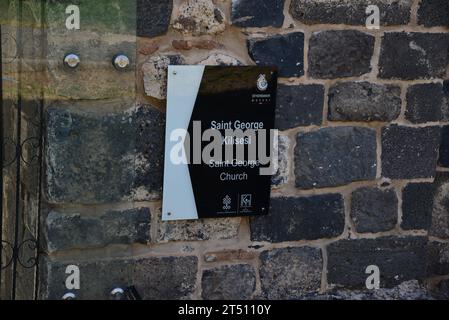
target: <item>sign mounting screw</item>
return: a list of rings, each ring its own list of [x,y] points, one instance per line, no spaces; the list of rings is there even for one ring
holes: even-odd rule
[[[130,60],[129,59],[126,55],[121,54],[114,57],[113,64],[114,65],[116,69],[121,70],[128,68],[130,64]]]
[[[64,58],[64,64],[69,67],[69,68],[74,69],[78,67],[80,63],[80,58],[78,55],[71,53],[69,54],[67,54]]]

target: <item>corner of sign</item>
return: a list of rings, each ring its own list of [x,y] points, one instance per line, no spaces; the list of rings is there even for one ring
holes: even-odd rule
[[[171,74],[176,75],[177,73],[177,69],[176,67],[178,66],[174,65],[169,65],[168,68],[168,73]]]
[[[163,214],[163,218],[165,221],[172,220],[169,218],[173,215],[172,214],[171,212],[166,212],[164,213]]]

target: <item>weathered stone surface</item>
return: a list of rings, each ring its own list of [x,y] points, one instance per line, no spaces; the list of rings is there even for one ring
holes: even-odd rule
[[[398,215],[398,200],[394,189],[383,190],[378,188],[365,187],[356,190],[352,193],[351,208],[351,216],[355,226],[356,232],[363,233],[369,232],[373,233],[391,230],[396,226]]]
[[[436,299],[445,300],[449,300],[449,279],[447,279],[439,282],[435,292],[433,292],[433,296],[434,295]]]
[[[285,0],[232,0],[231,19],[233,25],[240,27],[266,27],[270,26],[277,27],[282,27],[284,19],[283,9]]]
[[[255,290],[256,282],[256,278],[254,269],[251,265],[245,264],[239,264],[237,265],[229,265],[203,271],[202,280],[202,298],[209,300],[242,300],[251,299],[252,296]]]
[[[441,137],[439,150],[439,154],[438,165],[442,166],[443,167],[449,167],[449,126],[447,125],[441,127]]]
[[[377,162],[376,157],[376,134],[374,130],[366,128],[356,127],[333,127],[329,128],[324,128],[313,132],[303,133],[299,133],[297,137],[297,144],[295,148],[295,164],[296,186],[308,189],[343,185],[354,181],[365,180],[371,180],[375,178]]]
[[[173,40],[172,43],[173,48],[177,50],[190,50],[193,48],[193,44],[192,41],[186,40]]]
[[[435,190],[435,186],[430,183],[410,183],[402,190],[402,219],[401,228],[405,230],[420,230],[418,229],[428,230],[431,224],[431,220],[433,204],[433,198]]]
[[[188,299],[191,295],[196,287],[196,283],[198,263],[198,258],[194,256],[189,256],[185,257],[173,257],[151,258],[138,260],[134,268],[133,277],[133,281],[144,299],[149,300]]]
[[[276,173],[272,177],[272,186],[278,187],[288,182],[290,174],[290,163],[289,159],[290,141],[289,137],[286,135],[280,134],[278,140],[278,169]]]
[[[161,100],[165,100],[167,91],[167,71],[169,65],[180,65],[185,63],[184,58],[179,55],[156,55],[158,56],[153,56],[145,62],[142,66],[144,85],[145,95]]]
[[[270,214],[266,216],[253,217],[250,221],[251,233],[251,241],[257,241],[281,242],[286,241],[312,240],[324,238],[330,238],[339,236],[343,232],[345,223],[343,197],[339,194],[327,194],[307,197],[276,197],[271,199],[271,203]]]
[[[386,33],[382,38],[381,51],[379,63],[379,77],[390,79],[402,79],[407,80],[420,79],[439,78],[444,77],[448,61],[449,38],[447,34],[441,33],[393,33]]]
[[[443,26],[449,26],[449,2],[445,0],[422,0],[419,7],[418,12],[418,24],[423,25],[426,27]]]
[[[170,22],[171,15],[173,7],[173,0],[137,0],[137,35],[144,37],[152,37],[159,36],[167,32]]]
[[[290,12],[294,18],[305,24],[336,24],[359,25],[365,25],[367,19],[366,8],[370,5],[375,5],[379,8],[380,14],[380,25],[405,25],[409,23],[410,19],[410,12],[413,1],[409,0],[392,1],[386,0],[351,0],[353,1],[341,0],[313,1],[306,0],[292,0],[290,7]]]
[[[449,176],[449,172],[437,172],[435,179],[433,183],[415,183],[407,185],[403,191],[403,221],[401,227],[406,230],[416,230],[421,229],[429,231],[429,235],[441,239],[449,239]]]
[[[202,39],[193,42],[195,48],[199,49],[208,50],[212,50],[222,48],[223,46],[222,44],[216,41],[212,40]]]
[[[109,295],[111,290],[117,287],[125,288],[132,284],[132,277],[130,273],[130,265],[125,261],[116,260],[108,261],[100,261],[89,263],[77,261],[64,263],[57,261],[53,261],[46,257],[41,259],[40,265],[42,274],[40,283],[41,287],[40,293],[41,299],[50,300],[61,300],[62,296],[68,291],[65,285],[67,274],[65,273],[67,266],[74,264],[79,267],[80,273],[80,286],[81,290],[74,291],[78,299],[89,300],[100,299],[105,300],[109,299]],[[143,285],[139,283],[139,287]]]
[[[61,262],[43,258],[41,265],[42,270],[41,287],[41,299],[59,300],[67,291],[65,284],[67,275],[65,271],[67,266],[73,264],[78,266],[80,270],[80,290],[76,290],[77,300],[103,300],[110,299],[110,292],[117,287],[125,288],[134,285],[144,300],[175,299],[186,299],[190,298],[195,288],[198,261],[196,257],[188,256],[186,257],[154,257],[150,258],[114,260],[89,262],[73,261]]]
[[[308,294],[317,293],[320,288],[322,268],[323,263],[320,249],[308,247],[289,247],[291,248],[278,249],[262,252],[260,257],[261,261],[260,274],[260,278],[262,289],[262,294],[265,298],[274,300],[281,299],[298,299]]]
[[[179,7],[178,13],[173,24],[173,28],[183,33],[184,34],[197,36],[209,34],[217,34],[223,32],[226,27],[226,19],[224,13],[210,0],[197,0],[195,1],[190,1],[186,2]]]
[[[139,47],[139,53],[147,56],[152,54],[158,50],[159,49],[159,45],[156,41],[152,41],[140,46]]]
[[[407,91],[407,106],[405,114],[407,120],[413,123],[422,123],[434,121],[447,121],[449,118],[449,105],[441,83],[428,83],[426,84],[418,84],[410,86]]]
[[[45,66],[48,77],[30,84],[24,82],[24,86],[30,86],[30,91],[40,92],[40,87],[35,85],[44,83],[46,101],[57,99],[83,99],[88,100],[109,99],[121,97],[129,97],[134,99],[136,84],[135,80],[136,64],[136,1],[116,0],[80,0],[74,1],[60,0],[48,2],[45,7],[45,35],[42,39],[37,33],[40,28],[41,23],[36,23],[33,31],[29,30],[30,21],[25,21],[31,17],[39,17],[40,5],[36,3],[29,6],[24,6],[24,17],[23,48],[25,57],[40,58],[42,51],[40,47],[41,43],[45,43],[45,63],[36,63],[40,66]],[[67,7],[72,4],[79,4],[81,24],[80,30],[69,30],[66,26],[66,21],[69,16],[66,12]],[[130,60],[130,66],[125,70],[118,71],[110,64],[117,53],[125,54]],[[80,65],[75,69],[70,69],[63,64],[64,57],[69,53],[77,53],[81,59]],[[34,73],[23,77],[25,82],[35,78]],[[27,61],[23,66],[24,71],[31,67]],[[15,8],[11,6],[10,13]]]
[[[223,45],[217,41],[204,39],[196,39],[192,40],[174,40],[172,41],[172,45],[175,49],[180,50],[190,50],[194,48],[211,51],[211,50],[223,48]]]
[[[387,178],[398,179],[428,178],[433,177],[435,173],[438,151],[438,145],[440,138],[440,130],[437,126],[417,128],[393,125],[382,128],[382,175]]]
[[[97,113],[90,113],[91,102],[56,102],[46,111],[46,147],[45,151],[46,175],[46,193],[49,203],[69,203],[90,204],[138,200],[143,201],[159,198],[162,187],[163,142],[164,132],[164,116],[152,106],[130,106],[120,101],[111,101],[96,107]]]
[[[330,244],[327,249],[328,255],[328,282],[331,284],[340,285],[353,288],[365,288],[365,283],[367,276],[365,272],[367,267],[374,264],[380,268],[380,288],[388,288],[398,285],[404,281],[411,280],[422,280],[426,275],[426,247],[427,239],[424,237],[383,237],[385,238],[369,239],[343,240]]]
[[[434,182],[435,188],[435,192],[433,202],[431,225],[429,231],[429,235],[444,239],[449,239],[449,173],[445,172],[438,172]]]
[[[108,211],[100,215],[77,214],[70,214],[54,211],[50,212],[46,219],[46,233],[47,247],[50,252],[58,250],[76,249],[90,247],[101,247],[113,244],[118,244],[147,243],[150,239],[150,230],[151,214],[149,208],[140,208],[121,211]]]
[[[137,15],[136,8],[136,1],[120,0],[96,0],[95,2],[88,0],[78,0],[74,1],[70,0],[52,0],[47,3],[45,7],[45,25],[50,32],[72,33],[73,37],[73,29],[66,28],[66,21],[69,16],[66,10],[68,6],[74,4],[79,6],[81,19],[81,31],[108,33],[117,35],[122,34],[135,35]],[[40,17],[35,10],[40,10],[40,6],[36,4],[33,6],[23,6],[24,20],[27,24],[34,23],[36,27],[41,25],[38,21]],[[10,13],[15,7],[15,3],[11,3]],[[161,2],[158,0],[150,0],[155,3]],[[11,18],[16,16],[10,14]],[[156,10],[157,5],[153,6]],[[81,32],[78,29],[76,33]],[[70,41],[65,42],[70,43]]]
[[[165,129],[165,114],[148,105],[138,105],[134,127],[137,131],[137,136],[135,145],[136,151],[136,155],[134,160],[135,176],[133,187],[131,194],[134,201],[142,201],[151,200],[155,198],[159,198],[162,190],[163,170],[164,139]]]
[[[258,257],[258,253],[255,251],[240,249],[235,250],[231,249],[227,250],[208,252],[204,253],[204,262],[227,262],[231,261],[236,262],[241,262],[246,260],[249,261],[254,260]]]
[[[322,123],[324,98],[324,87],[318,84],[306,85],[289,85],[279,84],[278,86],[275,122],[275,127],[280,130],[286,130],[300,126],[319,125]]]
[[[329,106],[328,119],[335,121],[391,121],[397,118],[401,109],[401,92],[400,87],[392,85],[380,85],[367,82],[345,82],[336,84],[329,89]]]
[[[250,39],[248,42],[248,46],[249,54],[256,63],[257,65],[266,66],[277,66],[279,69],[279,77],[301,77],[304,73],[304,34],[300,32],[293,33],[282,35],[278,35],[262,39]]]
[[[240,66],[244,64],[238,59],[229,55],[224,54],[220,53],[213,53],[205,59],[199,62],[200,65],[224,66]]]
[[[368,34],[354,30],[333,30],[331,31],[324,31],[314,32],[311,37],[309,43],[309,51],[308,55],[309,61],[309,68],[308,72],[311,77],[328,79],[333,78],[360,76],[371,71],[371,58],[373,54],[374,46],[374,37]]]
[[[432,297],[425,285],[416,280],[411,280],[409,281],[405,281],[398,285],[392,288],[382,288],[374,290],[353,290],[335,289],[324,295],[312,297],[313,300],[432,300]]]
[[[229,239],[237,237],[239,227],[241,222],[241,218],[224,218],[222,219],[207,219],[184,221],[175,221],[159,222],[158,238],[157,239],[158,242],[180,241],[216,240]]]
[[[46,61],[48,65],[49,82],[45,89],[50,99],[85,100],[91,100],[121,98],[129,98],[134,99],[135,95],[136,47],[135,37],[120,35],[107,35],[82,30],[77,32],[78,36],[74,37],[70,34],[58,34],[49,32]],[[130,66],[125,70],[119,71],[112,67],[111,61],[119,51],[130,59]],[[72,52],[79,54],[81,58],[81,64],[75,69],[70,69],[64,65],[63,61],[66,54]],[[68,37],[72,41],[67,41]]]
[[[449,246],[447,243],[439,242],[429,242],[427,249],[427,277],[447,275],[449,274]]]

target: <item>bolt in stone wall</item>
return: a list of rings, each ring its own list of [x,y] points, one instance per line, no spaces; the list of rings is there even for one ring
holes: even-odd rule
[[[446,1],[434,0],[195,0],[139,0],[137,4],[137,30],[135,70],[136,101],[123,96],[123,85],[109,95],[105,87],[116,83],[99,83],[99,92],[55,87],[68,101],[54,103],[46,110],[46,198],[49,208],[44,220],[47,257],[43,260],[42,297],[59,299],[63,293],[64,265],[75,264],[80,266],[82,278],[79,296],[83,298],[107,298],[109,290],[117,286],[134,285],[144,298],[246,299],[259,298],[286,299],[417,299],[449,296],[449,174],[449,112],[447,83],[449,36],[449,7]],[[270,215],[265,217],[169,222],[161,222],[162,155],[166,89],[166,69],[169,64],[244,65],[277,65],[280,73],[275,126],[280,130],[281,167],[274,177]],[[378,265],[381,275],[381,289],[369,292],[365,287],[367,265]],[[381,27],[377,30],[365,28],[366,8],[370,3],[379,6]],[[134,41],[132,35],[103,39],[118,47]],[[53,45],[58,49],[66,39],[54,37]],[[77,93],[82,101],[72,101]]]

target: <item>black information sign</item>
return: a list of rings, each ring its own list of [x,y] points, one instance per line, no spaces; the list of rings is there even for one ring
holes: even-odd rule
[[[174,66],[169,68],[169,79],[167,121],[167,140],[166,149],[163,214],[164,220],[261,215],[268,213],[270,199],[271,183],[270,167],[272,154],[275,107],[276,103],[277,73],[276,68],[266,67],[228,67]],[[183,173],[176,168],[177,179],[169,171],[178,165],[173,158],[173,130],[180,129],[172,124],[178,122],[182,112],[191,113],[186,128],[188,138],[184,140],[187,163],[188,178],[182,177]],[[187,99],[185,90],[179,87],[189,82],[175,80],[185,74],[192,78],[190,84],[195,90],[196,98]],[[191,73],[185,73],[190,69]],[[190,186],[186,186],[190,180]]]

